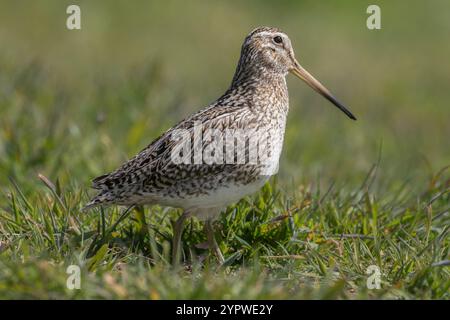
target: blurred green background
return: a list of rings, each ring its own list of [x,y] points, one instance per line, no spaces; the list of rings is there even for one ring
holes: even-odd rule
[[[290,36],[299,61],[356,114],[359,120],[353,123],[303,83],[289,75],[290,113],[281,168],[281,180],[289,184],[321,179],[345,182],[360,181],[380,156],[380,176],[386,181],[425,178],[450,163],[450,63],[450,2],[443,0],[427,1],[236,1],[221,2],[211,1],[135,1],[131,4],[124,1],[1,1],[0,9],[0,182],[4,186],[10,177],[25,185],[36,179],[36,172],[84,187],[91,177],[112,169],[147,145],[161,132],[186,116],[217,98],[230,83],[244,37],[255,27],[263,25],[279,27]],[[66,30],[66,8],[70,3],[81,6],[82,30]],[[382,30],[368,30],[366,26],[368,4],[379,4],[382,15]]]
[[[416,1],[92,1],[0,1],[0,298],[130,298],[337,298],[448,298],[449,290],[449,193],[450,181],[444,167],[450,165],[450,2],[446,0]],[[290,35],[298,61],[327,87],[359,118],[355,123],[299,80],[289,75],[290,111],[278,184],[266,185],[262,192],[231,207],[215,227],[230,268],[218,274],[205,257],[206,251],[195,246],[205,239],[199,223],[192,220],[183,236],[186,272],[170,272],[169,256],[172,233],[171,221],[179,212],[152,206],[120,223],[117,206],[94,214],[81,214],[79,209],[87,202],[91,178],[113,169],[142,149],[163,131],[220,96],[231,82],[243,39],[255,26],[277,26]],[[65,266],[75,263],[83,267],[83,291],[67,290]],[[383,268],[383,291],[369,291],[366,287],[366,266],[376,264]],[[81,6],[81,30],[66,30],[66,7],[72,3]],[[367,30],[367,8],[371,3],[381,6],[382,30]],[[37,178],[41,172],[48,180]],[[307,290],[319,286],[319,292]]]

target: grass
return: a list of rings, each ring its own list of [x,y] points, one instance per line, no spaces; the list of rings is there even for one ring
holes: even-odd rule
[[[334,189],[323,191],[306,188],[291,199],[284,198],[275,185],[267,184],[258,196],[246,199],[229,208],[217,225],[217,238],[226,257],[226,265],[219,269],[204,249],[197,249],[196,245],[206,240],[199,222],[194,220],[189,221],[183,236],[184,268],[174,270],[169,262],[172,231],[171,224],[177,215],[177,211],[159,208],[132,212],[130,219],[120,221],[121,211],[116,208],[80,216],[80,207],[86,197],[84,192],[79,190],[66,190],[42,177],[44,183],[49,190],[40,194],[34,199],[26,197],[16,185],[9,193],[9,204],[1,213],[2,255],[0,273],[0,293],[3,298],[152,298],[156,299],[197,298],[433,298],[448,298],[449,269],[437,263],[448,259],[448,214],[449,192],[440,190],[450,182],[437,177],[419,199],[403,199],[399,196],[377,200],[370,191],[371,176],[358,190],[344,194]],[[70,291],[65,286],[67,278],[66,269],[72,263],[82,268],[82,289]],[[382,271],[382,290],[368,290],[366,269],[369,265],[378,265]]]
[[[82,1],[83,30],[75,34],[64,29],[65,3],[49,0],[46,6],[1,3],[0,8],[0,43],[8,43],[0,55],[0,244],[0,298],[41,298],[236,299],[448,299],[450,283],[449,257],[450,171],[448,65],[442,63],[450,53],[447,37],[449,4],[441,0],[432,3],[408,2],[411,19],[424,22],[411,25],[401,17],[403,5],[380,1],[384,28],[378,33],[365,29],[365,6],[356,1],[338,5],[334,2],[286,2],[275,8],[268,3],[186,4],[171,1],[166,8],[144,1],[138,9],[111,2],[96,5]],[[280,174],[256,194],[228,207],[215,226],[218,241],[227,261],[221,269],[200,245],[207,239],[198,220],[188,220],[183,236],[183,267],[173,268],[170,264],[172,225],[181,211],[157,206],[129,212],[127,219],[121,218],[125,208],[113,207],[81,214],[81,209],[90,197],[89,179],[112,169],[145,146],[163,130],[216,97],[229,83],[243,36],[256,25],[278,25],[290,35],[301,62],[343,100],[358,117],[357,123],[350,122],[302,84],[289,78],[291,105]],[[68,265],[81,267],[81,290],[69,290],[66,285]],[[366,269],[373,264],[381,270],[381,290],[368,290]]]

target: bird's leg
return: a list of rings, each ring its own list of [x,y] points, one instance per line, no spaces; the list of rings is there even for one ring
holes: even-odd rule
[[[207,242],[210,249],[214,254],[219,261],[220,265],[221,264],[225,261],[222,253],[215,239],[213,226],[212,221],[213,220],[209,219],[205,221],[204,229],[206,233],[207,237]]]
[[[145,240],[144,242],[145,237],[148,233],[148,225],[146,221],[145,213],[144,208],[142,205],[136,205],[134,208],[135,213],[134,216],[138,223],[137,228],[137,233],[138,247],[145,251],[145,244],[144,246]]]
[[[142,205],[137,205],[134,207],[135,213],[135,215],[134,215],[139,224],[138,229],[139,234],[142,236],[144,236],[145,235],[147,231],[148,225],[146,221],[145,213],[144,208]]]
[[[172,261],[173,265],[177,265],[179,263],[180,255],[180,246],[183,227],[184,221],[190,216],[190,212],[188,211],[184,211],[182,215],[179,217],[174,226],[173,236],[172,255]]]

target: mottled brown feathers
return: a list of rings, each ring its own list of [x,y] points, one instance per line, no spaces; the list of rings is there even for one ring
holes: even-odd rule
[[[257,188],[266,179],[259,164],[204,164],[175,164],[171,159],[171,154],[178,142],[172,140],[172,135],[176,130],[183,129],[193,136],[194,126],[200,122],[203,130],[214,128],[220,130],[253,130],[262,129],[271,132],[271,143],[279,145],[281,149],[288,106],[288,93],[285,79],[287,67],[272,51],[281,50],[271,39],[280,33],[278,28],[261,27],[252,31],[244,41],[238,66],[230,88],[213,103],[183,120],[165,132],[134,157],[112,172],[93,179],[92,187],[100,191],[86,207],[115,203],[125,205],[155,203],[178,207],[201,207],[204,200],[206,206],[221,201],[220,190],[232,190],[237,186],[255,185]],[[279,153],[272,160],[278,163]],[[203,148],[211,142],[203,141]],[[247,145],[246,154],[251,151]]]

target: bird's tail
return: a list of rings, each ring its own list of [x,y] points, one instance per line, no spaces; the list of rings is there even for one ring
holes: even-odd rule
[[[82,212],[86,212],[90,209],[100,206],[104,206],[112,204],[112,202],[114,198],[112,194],[110,192],[106,191],[102,191],[93,198],[82,208]]]

